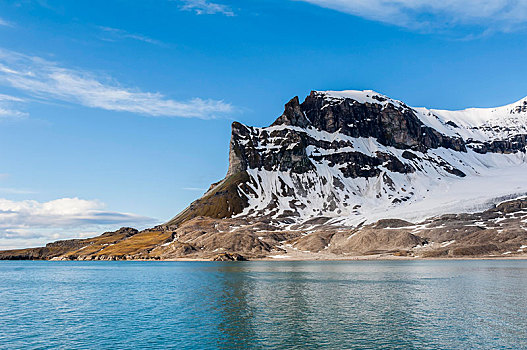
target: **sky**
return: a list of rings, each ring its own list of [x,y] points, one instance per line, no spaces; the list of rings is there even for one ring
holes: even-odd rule
[[[527,1],[513,0],[140,0],[3,0],[0,5],[0,249],[38,246],[54,240],[92,236],[127,225],[143,229],[167,221],[204,193],[210,184],[223,178],[227,170],[230,126],[234,120],[253,126],[268,126],[283,112],[283,105],[296,95],[302,99],[313,90],[372,89],[415,106],[446,109],[501,106],[526,97]]]

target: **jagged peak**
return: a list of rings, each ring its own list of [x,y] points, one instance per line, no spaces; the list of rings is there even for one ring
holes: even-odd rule
[[[285,125],[292,125],[302,127],[306,127],[311,123],[302,110],[300,104],[298,96],[296,96],[288,102],[285,107],[284,113],[270,126]]]

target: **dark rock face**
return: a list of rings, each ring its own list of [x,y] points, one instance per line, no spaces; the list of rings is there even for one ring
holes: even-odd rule
[[[485,142],[470,140],[468,140],[468,146],[476,152],[481,154],[490,153],[501,153],[506,154],[520,152],[525,152],[527,148],[527,135],[516,135],[506,140],[494,140],[490,142]]]
[[[442,147],[466,153],[466,143],[460,138],[448,137],[423,124],[411,109],[405,106],[400,107],[390,104],[384,107],[378,104],[360,103],[351,99],[344,99],[328,104],[327,98],[317,92],[312,92],[301,105],[297,96],[286,104],[284,113],[272,125],[270,129],[260,129],[245,126],[237,122],[233,123],[231,145],[229,174],[251,169],[264,169],[270,171],[290,171],[294,173],[304,173],[314,169],[312,162],[326,160],[333,164],[342,164],[347,177],[371,177],[379,175],[379,170],[374,168],[369,170],[360,168],[378,166],[386,162],[389,170],[406,174],[415,171],[413,167],[404,164],[394,157],[379,152],[378,157],[369,157],[359,152],[342,151],[352,143],[341,140],[332,142],[318,139],[303,131],[307,128],[323,132],[333,133],[337,132],[351,138],[374,138],[383,145],[408,150],[424,152],[428,149]],[[330,155],[309,155],[306,150],[309,145],[319,149],[336,151]],[[417,155],[408,151],[404,154],[414,160]],[[299,128],[274,128],[285,125]]]
[[[361,173],[355,169],[361,165],[375,166],[384,161],[382,153],[375,159],[352,152],[341,151],[351,144],[344,141],[324,141],[311,137],[309,133],[302,131],[310,128],[317,131],[342,134],[351,138],[373,138],[383,145],[404,150],[403,158],[411,160],[420,158],[413,152],[426,153],[428,149],[445,148],[460,152],[467,152],[467,146],[479,153],[512,153],[520,151],[524,152],[527,146],[526,135],[517,135],[509,139],[489,142],[466,141],[459,137],[449,137],[423,124],[413,109],[403,104],[397,106],[391,103],[385,105],[373,103],[360,103],[350,98],[338,99],[330,99],[322,93],[313,91],[301,104],[297,96],[287,103],[283,114],[268,129],[252,128],[236,122],[232,126],[232,132],[229,175],[249,169],[263,169],[271,171],[290,171],[296,173],[304,173],[314,169],[311,161],[327,160],[334,164],[354,164],[347,172],[348,176],[369,177],[378,175],[378,171],[368,171]],[[415,170],[394,159],[390,159],[389,170],[404,173],[410,173]],[[337,151],[331,155],[310,156],[305,150],[309,145],[320,149]],[[452,169],[451,174],[465,176],[459,169]],[[289,126],[294,128],[272,128],[281,126]],[[448,125],[458,127],[452,121]]]
[[[255,128],[251,128],[236,122],[232,126],[232,135],[230,157],[231,162],[228,173],[231,174],[249,169],[263,169],[271,171],[275,170],[282,171],[290,171],[298,173],[302,173],[314,169],[306,153],[306,148],[309,144],[305,134],[303,133],[285,129],[269,131],[263,129],[260,134]]]
[[[380,104],[360,103],[350,98],[335,100],[330,104],[323,94],[313,91],[302,104],[294,107],[290,107],[298,102],[298,98],[291,100],[285,110],[284,115],[276,121],[275,125],[284,124],[301,127],[306,124],[304,120],[299,124],[294,124],[294,120],[298,120],[299,111],[303,114],[311,126],[317,129],[333,133],[338,131],[351,137],[373,137],[386,146],[391,146],[403,149],[412,149],[425,152],[427,148],[436,148],[441,147],[453,149],[457,151],[467,151],[462,138],[450,138],[423,124],[415,114],[413,110],[404,105],[398,107],[392,104],[384,106]],[[291,111],[295,111],[296,115],[290,115]]]

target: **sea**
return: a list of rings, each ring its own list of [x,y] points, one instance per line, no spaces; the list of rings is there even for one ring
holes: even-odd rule
[[[402,261],[323,261],[185,262],[123,261],[96,262],[56,261],[0,261],[0,349],[527,349],[527,260],[406,260]]]

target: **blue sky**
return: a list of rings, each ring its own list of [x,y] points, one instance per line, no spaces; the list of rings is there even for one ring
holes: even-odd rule
[[[245,0],[173,0],[125,1],[7,0],[0,3],[0,149],[0,249],[38,245],[56,239],[95,235],[127,224],[142,228],[167,220],[201,195],[210,184],[224,177],[227,168],[230,125],[234,119],[255,126],[268,126],[283,111],[283,104],[296,95],[302,98],[311,90],[372,89],[417,106],[452,109],[504,105],[526,96],[525,67],[525,46],[527,39],[527,4],[511,0]]]

